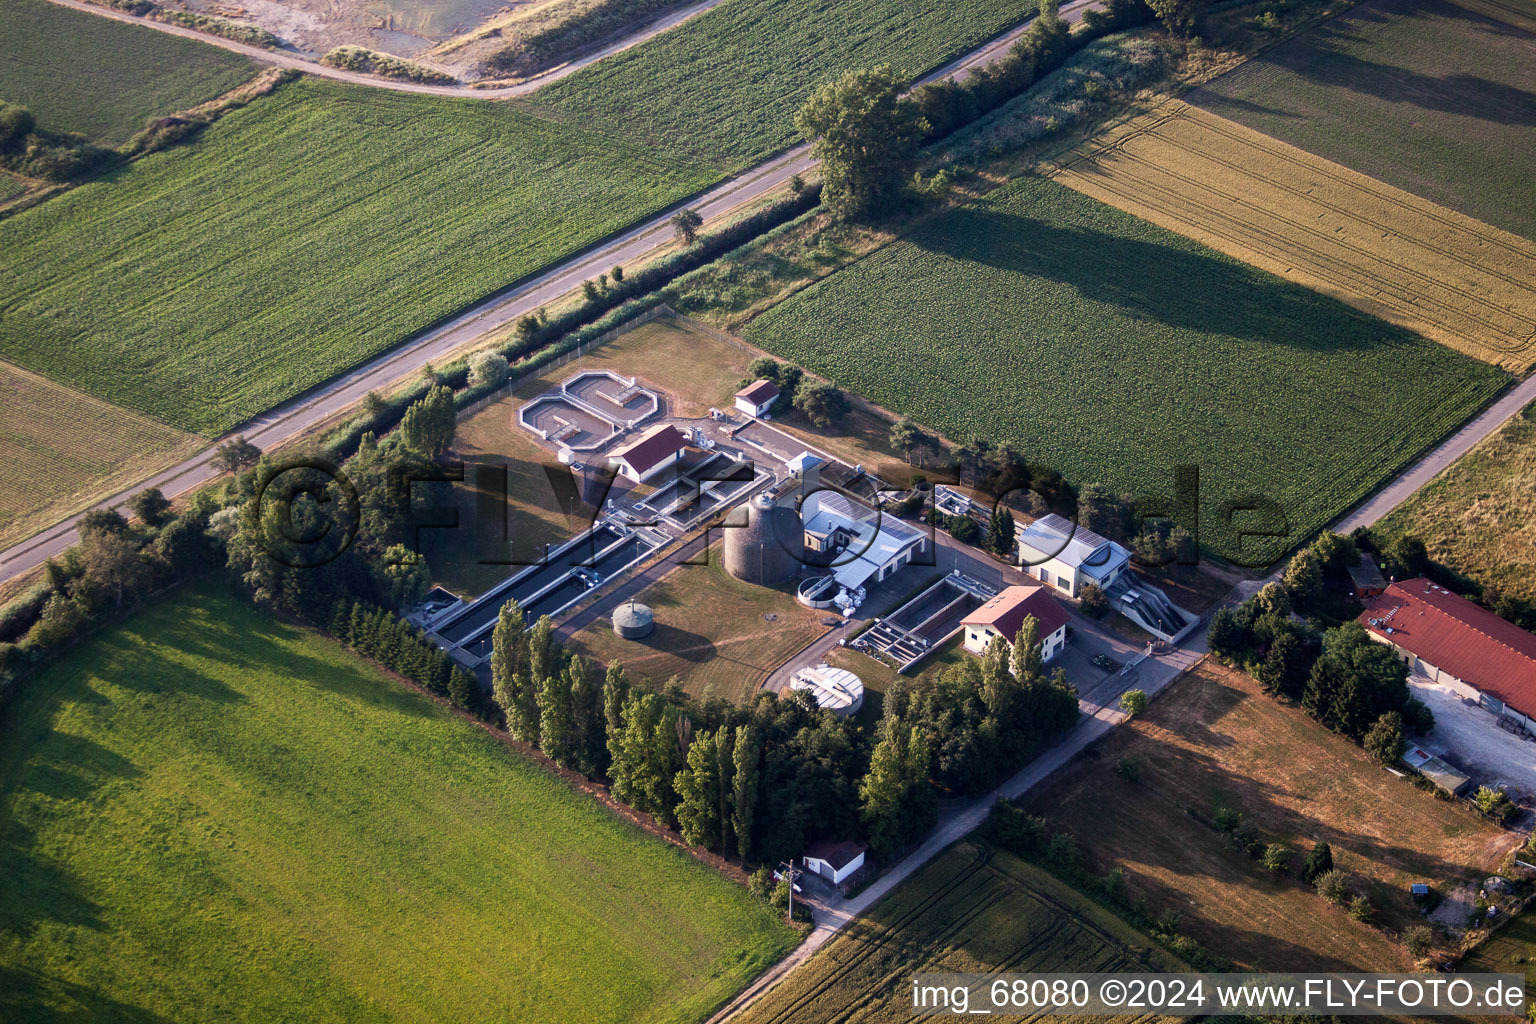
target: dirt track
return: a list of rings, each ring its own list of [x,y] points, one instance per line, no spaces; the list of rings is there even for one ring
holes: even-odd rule
[[[481,89],[470,85],[430,85],[397,80],[327,66],[291,50],[272,50],[227,39],[180,26],[146,19],[78,0],[50,0],[61,6],[195,40],[241,54],[260,63],[299,70],[322,77],[394,91],[494,100],[525,95],[607,57],[639,44],[719,4],[724,0],[706,0],[652,22],[633,34],[583,56],[514,85]]]

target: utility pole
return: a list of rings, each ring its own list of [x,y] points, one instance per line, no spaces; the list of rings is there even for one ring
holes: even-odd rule
[[[793,866],[792,862],[781,862],[780,866],[783,872],[783,876],[788,882],[788,906],[786,923],[793,925],[793,898],[795,881],[801,873]]]

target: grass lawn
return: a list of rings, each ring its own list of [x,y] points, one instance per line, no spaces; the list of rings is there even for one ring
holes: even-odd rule
[[[1529,68],[1536,53],[1536,5],[1526,0],[1459,4],[1451,0],[1373,0],[1292,39],[1185,97],[1189,102],[1488,223],[1536,240],[1536,207],[1529,202],[1529,182],[1536,173],[1536,149],[1531,143],[1536,107]]]
[[[1506,925],[1476,948],[1459,964],[1458,970],[1463,973],[1513,973],[1525,976],[1528,1000],[1536,995],[1536,917],[1527,912]]]
[[[945,851],[857,919],[738,1018],[744,1024],[822,1024],[829,1021],[906,1021],[912,1019],[911,976],[920,972],[1007,973],[1176,971],[1187,968],[1151,940],[1037,867],[983,843],[967,839]],[[1108,1022],[1157,1019],[1131,1015],[1077,1019]]]
[[[257,66],[245,57],[210,45],[38,0],[0,0],[0,100],[29,107],[43,126],[56,130],[82,133],[99,142],[115,146],[124,142],[151,118],[190,108],[232,89],[255,74]]]
[[[6,315],[0,322],[0,354],[81,390],[189,430],[218,433],[393,345],[463,307],[708,184],[714,174],[585,132],[529,117],[500,104],[403,94],[305,78],[222,118],[194,144],[162,152],[0,223],[0,277],[8,282]]]
[[[1384,771],[1353,743],[1322,728],[1298,709],[1263,697],[1251,677],[1208,661],[1156,698],[1148,712],[1070,764],[1030,797],[1030,810],[1077,838],[1096,874],[1121,866],[1132,895],[1145,897],[1154,915],[1171,906],[1184,911],[1184,932],[1245,970],[1399,971],[1410,968],[1406,949],[1317,896],[1298,876],[1304,853],[1320,840],[1330,843],[1335,864],[1355,876],[1358,890],[1367,892],[1381,923],[1397,932],[1422,920],[1408,895],[1408,884],[1424,880],[1442,888],[1491,873],[1519,838]],[[1219,807],[1235,808],[1257,826],[1266,842],[1282,841],[1295,851],[1286,875],[1267,873],[1256,860],[1232,850],[1210,823]],[[1140,783],[1127,782],[1113,768],[1124,757],[1141,763]]]
[[[1030,460],[1060,469],[1073,483],[1100,482],[1140,497],[1169,495],[1177,465],[1194,464],[1201,470],[1201,543],[1225,557],[1262,565],[1319,528],[1475,411],[1509,381],[1505,374],[1300,286],[1295,286],[1044,179],[1030,177],[920,225],[910,235],[787,299],[749,324],[746,339],[953,438],[983,437],[1016,444]],[[1284,517],[1244,513],[1258,497],[1274,503]],[[1278,539],[1238,535],[1259,529],[1278,530]]]
[[[625,52],[610,57],[539,91],[529,102],[533,109],[570,123],[608,132],[669,152],[684,153],[728,171],[739,170],[800,140],[792,122],[795,112],[815,88],[850,69],[887,63],[913,77],[943,65],[1035,12],[1015,0],[971,0],[961,5],[940,0],[733,0]]]
[[[1482,583],[1529,600],[1536,600],[1536,516],[1531,515],[1536,499],[1536,407],[1534,403],[1399,506],[1373,530],[1385,539],[1407,532],[1423,539],[1433,558]]]
[[[484,732],[384,676],[327,639],[255,613],[211,585],[174,594],[58,661],[10,711],[0,769],[0,870],[8,880],[0,911],[0,1015],[8,1020],[231,1021],[696,1021],[790,948],[793,937],[741,889],[680,851],[637,830]]]
[[[819,621],[828,613],[808,609],[795,602],[792,583],[780,588],[761,587],[739,581],[725,572],[719,544],[710,549],[709,565],[681,565],[636,598],[655,612],[655,629],[650,636],[633,642],[618,638],[607,621],[597,622],[573,636],[571,646],[604,664],[618,657],[632,678],[650,678],[658,687],[676,675],[690,694],[710,693],[738,702],[750,700],[767,674],[828,630]]]
[[[206,440],[90,397],[0,361],[0,386],[7,399],[0,407],[0,463],[6,470],[0,481],[0,540],[20,539],[43,511],[64,515],[115,489],[130,485],[156,466],[170,465],[207,444]]]

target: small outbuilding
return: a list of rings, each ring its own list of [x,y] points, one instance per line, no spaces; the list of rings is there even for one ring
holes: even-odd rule
[[[1471,780],[1467,775],[1442,759],[1433,755],[1419,747],[1412,747],[1403,754],[1403,762],[1416,769],[1438,787],[1451,796],[1458,796],[1469,787]]]
[[[649,635],[654,630],[654,614],[648,606],[634,601],[630,601],[616,609],[612,616],[612,623],[615,634],[624,639],[635,640]]]
[[[760,417],[766,416],[780,395],[780,390],[773,382],[766,379],[760,379],[739,390],[734,397],[734,405],[737,410],[749,416]]]
[[[839,842],[822,841],[814,844],[807,849],[802,859],[803,864],[806,869],[836,884],[842,884],[864,866],[867,846],[851,839]]]
[[[645,482],[679,461],[688,441],[677,428],[670,424],[659,424],[645,431],[634,441],[612,452],[608,459],[621,475],[637,483]]]
[[[1361,601],[1381,595],[1388,586],[1388,582],[1374,559],[1368,553],[1361,553],[1358,563],[1349,567],[1348,572],[1357,598]]]

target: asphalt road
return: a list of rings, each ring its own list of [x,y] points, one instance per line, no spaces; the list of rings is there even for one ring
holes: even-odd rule
[[[632,265],[671,238],[670,210],[486,300],[467,312],[230,431],[228,436],[241,435],[267,451],[346,410],[370,391],[383,388],[418,371],[427,362],[440,363],[485,332],[508,323],[560,297],[615,264]],[[803,175],[816,165],[802,144],[712,188],[687,204],[709,223],[741,205],[783,188],[793,175]],[[0,581],[27,572],[77,542],[76,526],[84,511],[0,552]],[[218,475],[209,464],[213,454],[210,448],[97,504],[94,508],[118,508],[132,494],[153,485],[172,497],[201,486]],[[920,79],[918,84],[958,76],[1001,59],[1028,24],[1019,25],[970,54]],[[66,6],[239,50],[259,59],[274,57],[274,52],[210,37],[171,25],[134,18],[76,0],[52,0]],[[1093,0],[1075,0],[1061,11],[1066,19],[1076,21]],[[402,86],[373,76],[354,76],[363,84],[386,89]],[[307,73],[335,72],[294,56]],[[459,94],[494,98],[494,92],[473,90]]]

